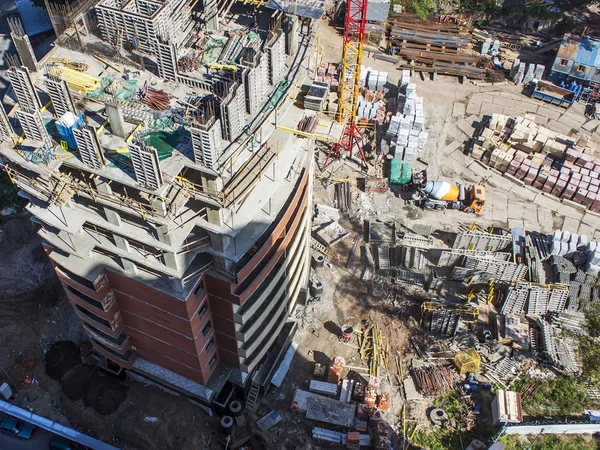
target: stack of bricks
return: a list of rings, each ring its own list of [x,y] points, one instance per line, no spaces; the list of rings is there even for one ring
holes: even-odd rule
[[[490,166],[547,194],[578,203],[595,212],[600,212],[600,158],[594,158],[596,145],[587,134],[576,140],[536,125],[532,114],[522,117],[512,118],[499,114],[494,114],[488,125],[473,140],[472,156]]]
[[[315,81],[328,83],[330,92],[338,92],[339,84],[339,72],[337,68],[336,64],[332,64],[322,63],[320,67],[317,70],[317,75]]]

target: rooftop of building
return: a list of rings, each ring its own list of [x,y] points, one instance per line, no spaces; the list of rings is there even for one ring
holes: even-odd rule
[[[563,37],[563,41],[557,53],[557,58],[566,58],[587,66],[600,66],[600,61],[599,51],[600,49],[600,40],[594,39],[588,36],[582,38],[578,36],[568,34]]]

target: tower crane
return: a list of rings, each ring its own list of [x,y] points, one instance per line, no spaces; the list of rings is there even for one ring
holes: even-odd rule
[[[346,9],[343,57],[339,93],[339,106],[337,116],[337,121],[345,124],[344,132],[341,141],[331,146],[323,167],[325,169],[331,157],[340,157],[346,154],[352,156],[353,150],[356,145],[366,167],[367,164],[362,147],[362,141],[363,135],[357,125],[357,113],[360,83],[360,72],[362,61],[366,22],[368,0],[347,0]]]

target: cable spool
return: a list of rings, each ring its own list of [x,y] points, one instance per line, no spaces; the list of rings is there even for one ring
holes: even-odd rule
[[[325,262],[325,256],[319,253],[312,256],[311,265],[311,267],[314,269],[320,268],[324,266]]]
[[[240,402],[236,400],[233,401],[229,403],[229,410],[231,414],[231,416],[236,417],[240,416],[242,411],[242,406]]]
[[[233,430],[234,421],[232,417],[230,416],[223,416],[221,420],[221,425],[224,431],[228,434],[232,434]]]

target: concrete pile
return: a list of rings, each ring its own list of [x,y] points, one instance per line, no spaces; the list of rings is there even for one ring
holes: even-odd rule
[[[411,83],[409,71],[403,71],[402,79],[398,88],[398,106],[397,113],[391,117],[388,129],[385,135],[385,139],[389,142],[390,148],[390,152],[394,158],[409,162],[415,158],[419,151],[423,150],[426,144],[428,138],[428,134],[425,130],[425,125],[423,107],[423,98],[416,95],[416,85]]]
[[[546,193],[584,206],[594,212],[600,212],[600,158],[594,158],[596,145],[587,134],[580,138],[571,138],[535,124],[535,117],[531,115],[513,118],[495,113],[488,124],[480,130],[474,140],[471,153],[472,157],[504,173],[506,177],[541,190]]]

